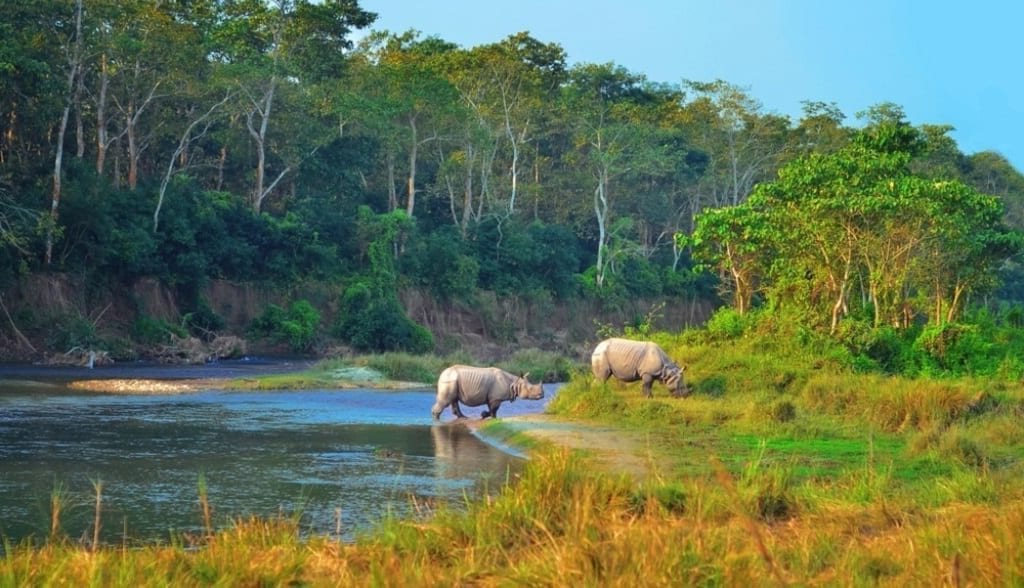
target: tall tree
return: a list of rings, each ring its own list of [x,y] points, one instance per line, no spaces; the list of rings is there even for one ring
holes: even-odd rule
[[[693,95],[686,105],[687,116],[684,120],[690,133],[689,142],[706,152],[710,159],[698,186],[701,202],[711,206],[735,205],[744,201],[757,183],[771,178],[787,155],[789,123],[787,118],[762,112],[761,104],[740,87],[718,80],[710,83],[691,81],[684,82],[684,90]]]
[[[573,151],[569,158],[588,174],[592,193],[592,208],[597,227],[597,257],[595,267],[595,284],[602,289],[609,270],[609,247],[612,236],[611,230],[616,212],[615,206],[617,181],[627,174],[645,174],[671,165],[664,145],[652,140],[657,131],[644,116],[644,108],[650,97],[643,77],[611,64],[599,65],[586,64],[575,67],[570,73],[572,83],[566,90],[563,106],[572,127]]]
[[[65,73],[67,81],[65,102],[58,128],[55,149],[50,211],[46,229],[44,262],[48,267],[51,263],[55,234],[58,228],[59,207],[62,195],[62,183],[64,140],[70,113],[74,106],[75,90],[83,66],[83,40],[82,36],[83,0],[75,0],[73,16],[74,28],[68,32],[64,46],[66,61]]]
[[[224,3],[226,18],[216,33],[222,58],[227,61],[235,75],[243,102],[241,107],[246,127],[256,151],[256,162],[250,202],[254,211],[260,212],[264,202],[284,177],[294,169],[295,163],[279,162],[275,179],[267,183],[271,144],[270,139],[271,123],[275,118],[276,103],[282,84],[292,86],[303,81],[318,82],[337,73],[339,65],[345,58],[344,52],[353,47],[349,36],[353,30],[369,26],[376,18],[375,14],[362,10],[355,0],[332,0],[316,3],[306,0],[276,0],[268,4],[258,0],[229,0]],[[312,145],[301,151],[308,155],[315,151],[317,145]]]

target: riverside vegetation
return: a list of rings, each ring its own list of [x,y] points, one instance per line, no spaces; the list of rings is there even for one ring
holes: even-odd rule
[[[1024,581],[1024,423],[1024,388],[1016,377],[956,375],[949,371],[911,377],[867,368],[872,359],[822,337],[800,337],[769,314],[741,316],[723,309],[702,330],[648,334],[688,369],[691,398],[642,397],[639,385],[593,385],[581,366],[548,407],[554,418],[599,423],[641,439],[651,474],[641,480],[593,467],[588,455],[534,442],[526,471],[495,496],[459,505],[417,505],[418,517],[386,519],[348,544],[329,536],[304,536],[295,517],[238,520],[223,530],[213,532],[207,508],[196,508],[207,532],[201,537],[175,537],[167,545],[107,546],[73,542],[61,536],[57,508],[50,537],[41,545],[8,545],[0,566],[0,584],[153,585],[567,585],[860,585],[1014,585]],[[998,338],[1014,331],[994,318],[991,332]],[[484,428],[484,434],[503,435],[501,420]],[[1005,359],[1013,342],[1000,346]],[[909,361],[915,348],[903,347]]]

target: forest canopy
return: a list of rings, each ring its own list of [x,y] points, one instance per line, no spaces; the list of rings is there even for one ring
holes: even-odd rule
[[[943,123],[912,125],[897,104],[880,104],[859,115],[853,127],[834,103],[806,102],[799,121],[767,111],[747,90],[722,80],[661,84],[613,63],[571,65],[563,47],[523,32],[473,48],[410,32],[371,31],[376,16],[352,0],[200,0],[186,3],[145,0],[0,0],[0,278],[5,284],[31,272],[72,272],[109,285],[149,277],[193,295],[211,278],[286,284],[319,279],[367,289],[419,287],[441,300],[465,298],[480,290],[550,299],[712,296],[719,285],[741,315],[757,304],[804,307],[809,325],[835,333],[843,318],[868,313],[874,326],[954,321],[970,297],[1014,290],[1018,230],[1024,222],[1024,177],[996,152],[962,154]],[[387,263],[380,254],[380,225],[394,238]],[[374,308],[401,313],[391,298]]]

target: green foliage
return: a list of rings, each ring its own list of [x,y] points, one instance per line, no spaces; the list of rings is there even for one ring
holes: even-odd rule
[[[188,333],[183,329],[166,321],[143,315],[141,315],[134,322],[132,328],[132,334],[134,339],[144,344],[149,345],[167,344],[171,342],[171,336],[185,337]]]
[[[576,276],[581,264],[580,241],[566,227],[535,222],[528,224],[509,220],[501,222],[497,219],[489,218],[483,220],[474,226],[471,238],[479,264],[479,284],[481,288],[501,294],[515,293],[528,296],[532,291],[545,290],[560,299],[572,297],[577,291]]]
[[[399,302],[396,291],[398,279],[394,258],[396,239],[412,227],[411,221],[403,211],[398,210],[388,214],[375,214],[367,207],[360,207],[357,231],[370,260],[369,274],[364,278],[348,286],[343,293],[338,320],[332,328],[332,333],[361,351],[406,351],[414,353],[424,353],[434,348],[433,336],[427,329],[409,318]]]
[[[65,352],[74,349],[92,349],[101,348],[105,345],[103,338],[98,331],[95,323],[86,317],[78,315],[66,315],[57,320],[53,329],[46,338],[47,347]]]
[[[467,300],[475,292],[480,271],[479,262],[473,257],[467,254],[467,247],[454,227],[448,227],[421,238],[412,241],[401,258],[402,273],[413,283],[424,288],[440,301]]]
[[[338,319],[332,330],[335,335],[349,343],[358,350],[378,352],[393,351],[405,351],[413,353],[424,353],[434,349],[433,336],[426,328],[409,319],[393,293],[382,297],[375,296],[371,287],[365,282],[358,282],[345,289]]]
[[[961,311],[965,294],[991,291],[995,274],[1002,261],[1021,249],[1020,238],[1002,224],[1002,206],[997,198],[979,192],[957,180],[925,178],[913,173],[908,164],[917,151],[918,132],[902,120],[902,111],[889,105],[870,112],[874,123],[858,134],[850,145],[831,153],[810,153],[783,166],[776,181],[757,185],[746,204],[704,211],[696,218],[694,234],[678,241],[691,246],[697,259],[716,269],[733,298],[734,309],[745,315],[758,291],[764,291],[770,308],[802,309],[801,324],[835,335],[842,318],[872,312],[872,326],[911,327],[914,315],[925,314],[934,325],[952,321]],[[851,296],[857,288],[870,296]]]
[[[311,350],[318,336],[321,317],[319,312],[307,300],[297,300],[291,304],[287,311],[279,306],[271,304],[266,307],[261,315],[254,320],[250,327],[250,331],[257,336],[268,337],[275,341],[287,344],[292,351],[299,352],[307,352]]]
[[[974,373],[993,373],[995,367],[991,351],[993,346],[991,342],[982,337],[977,326],[955,323],[949,323],[939,326],[930,326],[925,328],[914,343],[914,350],[918,352],[922,373],[933,375],[951,374],[956,375],[968,375]]]
[[[709,318],[705,326],[706,333],[713,340],[725,340],[740,338],[751,322],[749,316],[744,316],[732,307],[721,307]]]
[[[182,319],[182,325],[190,334],[206,339],[210,339],[214,333],[224,328],[225,324],[223,317],[213,311],[205,301],[200,300],[195,310],[185,313]]]

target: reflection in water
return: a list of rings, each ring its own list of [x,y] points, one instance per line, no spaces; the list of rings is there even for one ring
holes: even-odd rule
[[[480,479],[488,483],[490,488],[498,488],[513,473],[510,469],[513,465],[517,465],[514,458],[507,453],[495,450],[496,448],[481,441],[462,423],[456,422],[431,426],[431,435],[435,454],[434,464],[437,477],[443,479]]]
[[[465,493],[477,492],[482,478],[492,490],[522,465],[522,460],[479,440],[462,425],[430,426],[431,391],[322,391],[239,393],[208,392],[178,396],[77,395],[62,391],[1,387],[0,392],[0,535],[16,542],[29,535],[45,539],[49,528],[49,500],[54,489],[63,488],[67,502],[61,525],[72,539],[92,535],[93,482],[103,482],[102,537],[109,542],[120,542],[125,531],[129,540],[167,540],[172,532],[197,532],[202,527],[198,504],[198,480],[205,477],[216,523],[221,526],[240,516],[300,515],[304,532],[334,533],[339,508],[344,538],[369,527],[384,514],[410,512],[410,496],[461,503]]]

